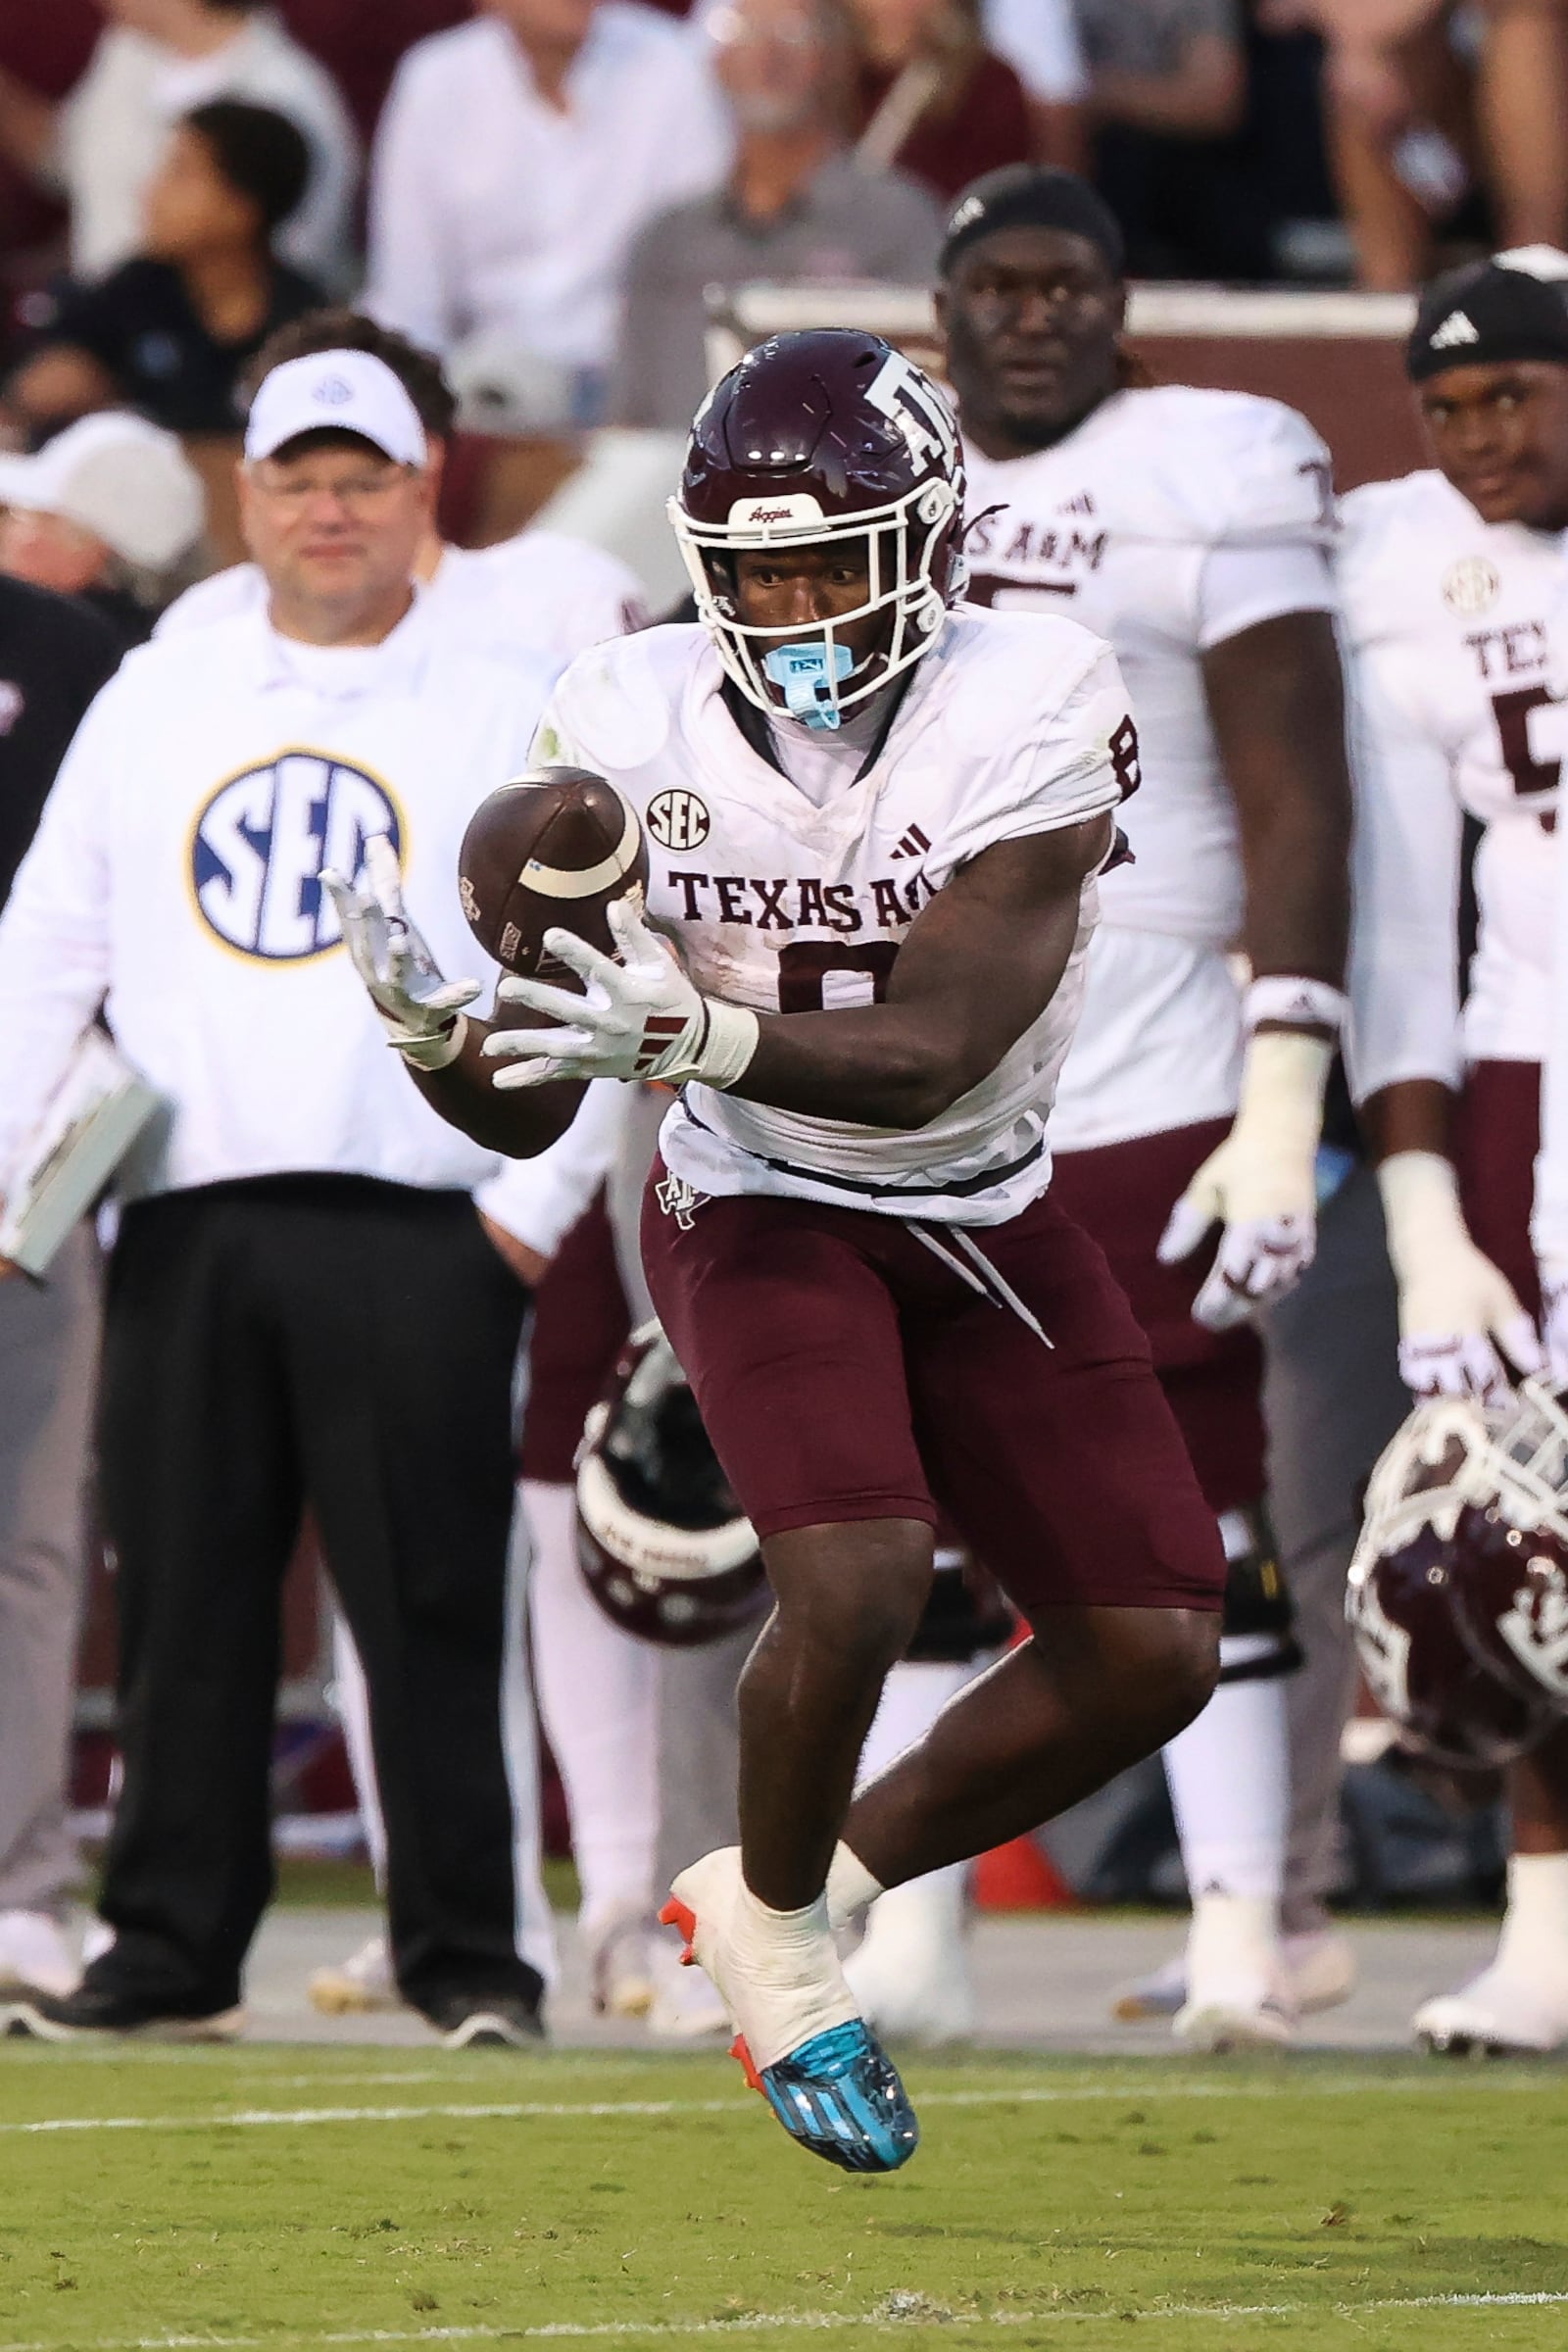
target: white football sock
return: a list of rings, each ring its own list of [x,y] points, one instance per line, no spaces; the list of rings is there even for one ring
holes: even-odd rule
[[[1288,1816],[1289,1774],[1283,1682],[1276,1678],[1219,1685],[1204,1710],[1163,1751],[1191,1899],[1211,1892],[1280,1901]]]
[[[653,1908],[657,1809],[656,1654],[608,1619],[590,1594],[577,1562],[575,1493],[570,1485],[525,1480],[518,1489],[532,1543],[529,1606],[539,1711],[564,1786],[586,1929],[619,1911]]]
[[[1568,1853],[1512,1856],[1507,1867],[1508,1902],[1494,1965],[1532,1975],[1546,1970],[1568,1977]]]
[[[836,1929],[847,1925],[857,1913],[875,1901],[884,1891],[880,1883],[842,1839],[835,1846],[825,1887],[830,1925]]]
[[[361,1821],[377,1889],[384,1893],[386,1870],[386,1840],[373,1757],[367,1684],[358,1651],[344,1617],[334,1602],[332,1608],[332,1642],[334,1699],[361,1817]]]
[[[858,1787],[878,1776],[900,1755],[924,1737],[949,1701],[990,1662],[984,1658],[973,1664],[920,1662],[896,1664],[887,1676],[878,1709],[863,1745],[857,1780]]]

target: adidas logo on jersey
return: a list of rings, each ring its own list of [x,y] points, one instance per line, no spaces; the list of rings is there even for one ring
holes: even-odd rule
[[[926,853],[930,848],[930,840],[918,826],[911,826],[890,854],[890,861],[913,857]]]
[[[1470,318],[1461,310],[1455,310],[1431,334],[1429,347],[1434,350],[1445,350],[1479,342],[1479,332]]]
[[[1087,490],[1072,498],[1060,503],[1055,511],[1060,514],[1093,516],[1097,511],[1093,495]]]

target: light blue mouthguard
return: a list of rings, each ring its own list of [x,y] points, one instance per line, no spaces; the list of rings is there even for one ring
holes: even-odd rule
[[[816,731],[831,731],[841,727],[841,715],[832,696],[832,686],[845,680],[853,671],[854,662],[850,649],[840,644],[808,643],[782,646],[766,653],[762,665],[766,678],[783,690],[785,712]]]

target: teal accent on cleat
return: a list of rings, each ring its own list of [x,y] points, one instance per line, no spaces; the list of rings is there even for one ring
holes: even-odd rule
[[[864,2022],[853,2021],[812,2036],[785,2058],[760,2071],[759,2084],[787,2132],[810,2152],[852,2172],[892,2172],[906,2162],[918,2146],[919,2125],[895,2066]]]

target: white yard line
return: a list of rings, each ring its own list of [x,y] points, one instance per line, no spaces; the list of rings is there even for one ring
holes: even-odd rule
[[[364,2345],[428,2345],[504,2340],[616,2340],[758,2333],[767,2331],[842,2331],[858,2328],[906,2329],[912,2326],[1034,2328],[1112,2320],[1122,2315],[1106,2307],[1094,2311],[1048,2306],[1039,2311],[956,2312],[921,2296],[893,2296],[861,2313],[751,2313],[710,2320],[645,2319],[597,2323],[547,2322],[534,2325],[473,2325],[403,2330],[277,2331],[260,2335],[172,2334],[133,2338],[70,2339],[74,2352],[284,2352],[285,2346],[336,2348]],[[1480,2312],[1568,2306],[1568,2291],[1524,2291],[1375,2298],[1328,2304],[1161,2304],[1137,2310],[1139,2325],[1259,2318],[1362,2318],[1409,2311]],[[61,2352],[60,2338],[0,2343],[0,2352]]]
[[[275,2109],[257,2108],[156,2116],[62,2117],[0,2123],[0,2136],[85,2132],[240,2129],[450,2121],[594,2120],[696,2117],[737,2111],[738,2096],[704,2099],[468,2102]],[[1066,2085],[924,2090],[917,2096],[919,2108],[980,2108],[1119,2101],[1133,2106],[1154,2101],[1365,2096],[1389,2089],[1400,2095],[1434,2093],[1459,2088],[1511,2096],[1526,2091],[1561,2091],[1556,2071],[1530,2079],[1436,2068],[1432,2073],[1385,2084],[1374,2078],[1286,2080],[1276,2082],[1205,2082]]]

